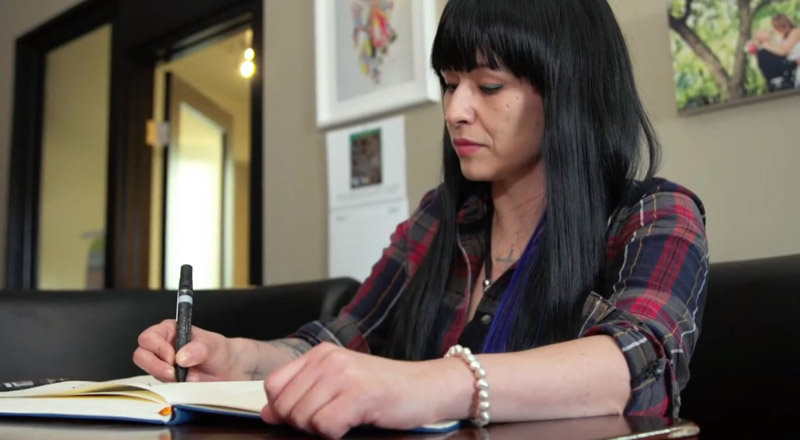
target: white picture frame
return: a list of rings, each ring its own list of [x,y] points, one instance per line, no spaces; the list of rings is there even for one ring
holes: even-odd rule
[[[434,0],[388,0],[382,4],[391,6],[388,22],[396,38],[381,40],[382,32],[376,31],[379,38],[371,38],[367,26],[357,26],[369,21],[372,4],[370,0],[315,0],[315,42],[317,127],[325,128],[375,116],[425,102],[439,102],[440,90],[437,78],[430,66],[430,52],[436,30],[437,10]],[[386,52],[374,51],[373,40],[385,45]]]

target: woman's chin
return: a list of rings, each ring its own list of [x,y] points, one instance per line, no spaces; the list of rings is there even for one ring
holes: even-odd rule
[[[462,173],[467,180],[479,182],[486,182],[494,180],[493,178],[493,174],[487,170],[476,167],[471,164],[465,164],[462,160],[461,165],[461,169]]]

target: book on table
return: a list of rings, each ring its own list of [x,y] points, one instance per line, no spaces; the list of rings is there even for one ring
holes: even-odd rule
[[[70,418],[113,420],[169,425],[186,423],[204,414],[208,414],[259,419],[261,411],[267,402],[262,381],[193,382],[175,383],[163,383],[149,375],[102,382],[65,381],[10,391],[0,391],[0,416]],[[456,420],[416,427],[413,431],[432,432],[444,432],[459,428]]]

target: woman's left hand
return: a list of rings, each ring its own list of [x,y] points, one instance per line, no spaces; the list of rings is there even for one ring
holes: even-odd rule
[[[269,403],[263,409],[261,415],[264,421],[271,424],[288,423],[299,429],[332,438],[339,438],[352,428],[364,424],[371,424],[383,428],[408,429],[439,420],[442,396],[448,394],[443,389],[443,374],[447,374],[447,365],[435,362],[409,362],[392,360],[351,351],[329,343],[323,343],[269,375],[265,380],[265,389]]]

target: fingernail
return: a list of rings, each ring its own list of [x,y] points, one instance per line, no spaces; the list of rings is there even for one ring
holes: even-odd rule
[[[179,364],[183,364],[189,359],[189,355],[187,353],[183,352],[180,353],[176,355],[176,362]]]
[[[174,368],[170,367],[165,372],[165,376],[168,377],[175,377],[175,372]]]

